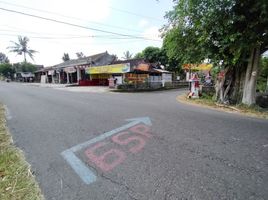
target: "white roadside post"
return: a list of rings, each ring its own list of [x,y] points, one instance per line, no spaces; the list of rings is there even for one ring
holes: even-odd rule
[[[70,73],[66,72],[67,76],[67,84],[69,84],[70,83],[69,78],[69,74]]]

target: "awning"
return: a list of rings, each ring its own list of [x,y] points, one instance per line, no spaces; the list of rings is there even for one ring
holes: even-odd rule
[[[68,68],[64,68],[64,71],[67,73],[75,73],[76,71],[77,70],[73,67],[66,67]]]
[[[119,74],[126,73],[130,71],[130,65],[129,63],[125,63],[123,64],[118,64],[110,65],[100,66],[90,67],[86,69],[86,73],[91,74]]]
[[[154,69],[154,71],[161,73],[171,73],[171,72],[166,70],[160,69]]]

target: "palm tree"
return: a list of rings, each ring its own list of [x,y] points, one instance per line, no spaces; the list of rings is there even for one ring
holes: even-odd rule
[[[68,53],[64,53],[62,59],[64,62],[71,60],[70,59],[69,54]]]
[[[122,58],[122,59],[127,60],[132,58],[132,54],[127,50],[127,51],[123,53],[124,55]]]
[[[36,53],[37,53],[37,51],[30,49],[28,45],[29,39],[30,38],[26,37],[18,36],[18,43],[13,41],[11,41],[14,45],[15,46],[11,46],[7,48],[12,50],[9,51],[12,52],[17,53],[17,55],[23,55],[24,57],[24,62],[27,62],[26,57],[27,54],[32,60],[34,60],[33,58],[33,54]]]
[[[84,52],[77,52],[76,55],[78,59],[83,58],[87,57],[82,53]]]

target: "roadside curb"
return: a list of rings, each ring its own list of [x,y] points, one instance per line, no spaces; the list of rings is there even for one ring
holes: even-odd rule
[[[239,109],[232,106],[220,105],[222,104],[215,103],[213,107],[213,105],[209,105],[203,104],[196,102],[192,101],[192,102],[186,100],[186,95],[178,95],[176,98],[177,102],[184,104],[190,105],[203,108],[207,108],[213,110],[227,112],[225,113],[237,114],[243,116],[251,117],[253,118],[264,119],[268,120],[268,117],[266,116],[260,116],[256,114],[252,113],[246,113]]]

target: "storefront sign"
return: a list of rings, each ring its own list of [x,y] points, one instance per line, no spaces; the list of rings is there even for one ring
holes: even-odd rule
[[[191,70],[189,69],[194,70],[201,71],[212,70],[210,69],[214,66],[211,64],[184,64],[183,67],[183,69],[187,70]]]
[[[136,82],[140,83],[147,82],[145,81],[149,78],[149,74],[136,74],[130,73],[132,74],[127,74],[125,75],[126,79],[128,79],[129,82]]]
[[[130,67],[129,63],[125,64],[118,64],[102,66],[90,67],[86,69],[86,73],[91,74],[117,74],[126,73],[130,71]]]
[[[63,70],[67,73],[75,73],[76,71],[77,70],[73,67],[68,67]]]

